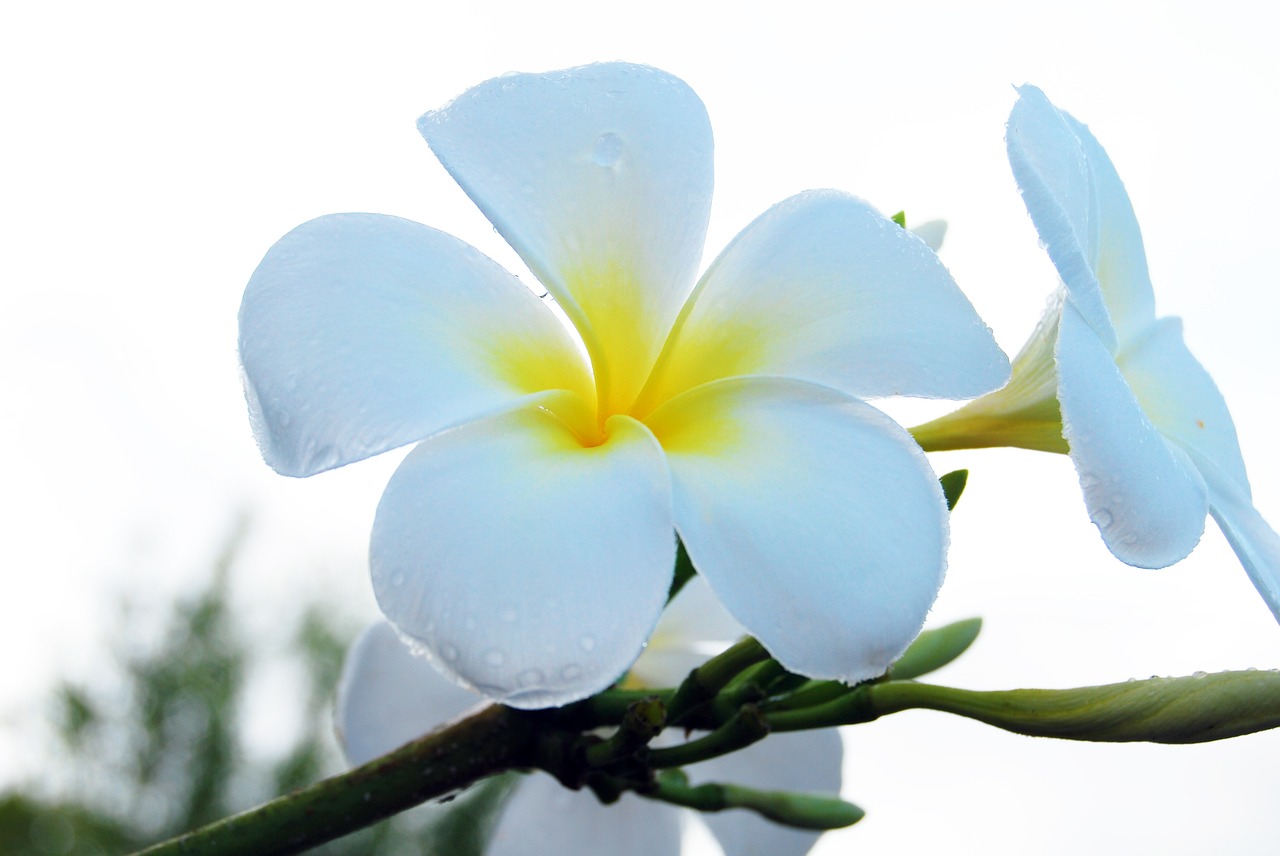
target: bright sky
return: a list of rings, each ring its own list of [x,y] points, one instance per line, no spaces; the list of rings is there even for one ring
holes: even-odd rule
[[[332,211],[375,211],[408,217],[458,234],[518,272],[519,263],[435,161],[412,122],[479,81],[510,70],[541,71],[612,58],[647,63],[684,77],[706,102],[716,137],[717,191],[706,260],[766,206],[807,187],[841,187],[914,221],[944,217],[952,224],[942,258],[1011,355],[1028,335],[1056,278],[1026,216],[1005,160],[1002,129],[1018,83],[1032,82],[1090,126],[1117,163],[1143,226],[1160,313],[1184,316],[1188,340],[1231,404],[1260,510],[1280,523],[1280,457],[1271,441],[1279,418],[1275,201],[1280,195],[1276,150],[1280,78],[1273,14],[1247,4],[1078,2],[1037,13],[1033,3],[735,3],[718,13],[689,2],[431,5],[427,3],[221,3],[12,3],[0,16],[0,247],[0,445],[11,452],[2,490],[5,573],[0,588],[0,727],[5,728],[61,672],[82,672],[102,654],[109,609],[121,594],[163,600],[197,577],[241,510],[253,519],[240,593],[261,618],[323,588],[374,615],[364,556],[374,507],[399,453],[302,482],[275,476],[260,460],[249,431],[236,367],[236,313],[245,280],[271,243],[299,222]],[[1087,519],[1068,460],[1056,456],[1000,451],[939,455],[936,469],[972,468],[970,488],[954,519],[950,574],[933,616],[939,622],[980,614],[988,624],[973,652],[939,679],[974,688],[1075,685],[1202,670],[1280,666],[1280,632],[1212,522],[1193,557],[1166,571],[1131,570],[1109,556]],[[815,852],[1162,852],[1270,853],[1280,829],[1280,733],[1197,747],[1097,746],[1025,739],[938,714],[905,714],[849,732],[845,796],[869,810],[864,823],[825,840]],[[28,762],[16,730],[0,733],[1,771]],[[890,409],[908,419],[931,409]]]

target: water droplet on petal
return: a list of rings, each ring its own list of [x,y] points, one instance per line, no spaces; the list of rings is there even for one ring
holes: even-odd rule
[[[595,649],[596,643],[595,637],[591,635],[583,635],[579,641],[580,647],[585,651],[589,652]]]
[[[1079,482],[1083,490],[1088,490],[1098,484],[1099,480],[1094,474],[1088,472],[1080,473]]]
[[[441,652],[445,660],[449,662],[453,662],[457,660],[459,656],[459,651],[453,644],[445,643],[442,647]]]
[[[405,574],[398,572],[391,577],[391,585],[398,587],[403,585],[405,581]]]
[[[1111,526],[1114,521],[1113,515],[1109,509],[1104,508],[1099,510],[1094,517],[1094,521],[1099,528],[1106,529]]]
[[[575,681],[581,674],[581,668],[576,665],[571,664],[563,668],[561,672],[561,677],[564,681],[569,682]]]
[[[543,684],[545,680],[545,675],[541,670],[535,668],[525,670],[517,675],[517,683],[520,688],[529,688]]]
[[[614,133],[604,133],[598,138],[593,151],[593,159],[596,164],[602,167],[613,167],[620,158],[622,150],[622,139]]]
[[[488,665],[496,667],[501,666],[505,660],[504,654],[500,651],[495,649],[490,649],[484,656],[484,660]]]

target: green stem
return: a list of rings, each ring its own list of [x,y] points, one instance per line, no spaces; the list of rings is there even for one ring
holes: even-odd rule
[[[403,746],[395,752],[252,809],[143,850],[137,856],[174,856],[179,853],[206,856],[277,856],[297,853],[350,833],[433,798],[443,797],[487,776],[517,767],[533,766],[537,716],[493,704],[468,717]]]
[[[713,783],[690,786],[685,776],[677,771],[669,771],[659,775],[653,784],[638,793],[649,798],[705,812],[715,812],[736,808],[747,809],[777,823],[796,828],[815,830],[827,830],[847,827],[862,819],[864,812],[857,806],[829,796],[782,792],[761,791],[736,785]]]
[[[693,710],[711,700],[742,671],[769,658],[769,654],[755,638],[746,637],[690,673],[677,689],[667,708],[669,725],[680,724]]]
[[[722,727],[702,737],[679,745],[651,750],[647,758],[648,766],[655,769],[688,765],[736,751],[762,739],[769,733],[769,725],[754,705],[746,705]]]

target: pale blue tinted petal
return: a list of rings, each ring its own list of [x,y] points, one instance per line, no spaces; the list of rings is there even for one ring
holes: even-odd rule
[[[694,389],[656,410],[648,423],[666,450],[674,484],[676,523],[692,560],[729,611],[788,669],[812,677],[858,681],[880,675],[918,633],[943,579],[948,519],[942,493],[923,453],[904,430],[869,405],[826,387],[780,378],[747,378],[713,383]]]
[[[1151,422],[1167,437],[1193,453],[1193,461],[1206,460],[1230,480],[1235,491],[1248,499],[1251,493],[1234,425],[1225,401],[1208,373],[1189,351],[1183,340],[1181,319],[1165,318],[1147,327],[1140,336],[1125,344],[1117,357],[1117,364]]]
[[[1081,313],[1108,348],[1115,348],[1116,337],[1095,272],[1099,237],[1099,219],[1088,162],[1080,142],[1067,120],[1035,86],[1026,85],[1018,88],[1019,96],[1008,121],[1006,139],[1007,149],[1014,176],[1037,232]]]
[[[1196,546],[1203,531],[1208,502],[1204,482],[1185,452],[1165,439],[1146,416],[1111,355],[1070,301],[1063,306],[1056,352],[1063,429],[1080,481],[1088,511],[1111,552],[1127,564],[1152,568],[1165,567],[1185,557]]]
[[[939,219],[924,222],[910,227],[910,231],[922,240],[932,250],[936,253],[941,249],[947,232],[948,225],[946,220]]]
[[[600,377],[610,379],[614,388],[604,394],[621,413],[639,388],[695,277],[704,242],[712,188],[712,141],[704,105],[682,81],[654,68],[610,62],[550,73],[509,75],[478,85],[445,107],[422,116],[418,127],[444,165],[558,300],[583,333]]]
[[[1154,300],[1141,233],[1130,199],[1109,157],[1086,126],[1064,112],[1063,117],[1078,139],[1090,170],[1098,220],[1098,243],[1094,270],[1119,341],[1123,342],[1154,320]]]
[[[1232,482],[1225,478],[1210,464],[1205,463],[1202,471],[1209,487],[1210,510],[1261,596],[1278,620],[1280,620],[1280,537]]]
[[[777,204],[748,226],[718,257],[699,284],[664,356],[659,378],[644,400],[658,403],[696,385],[720,378],[755,374],[792,377],[828,385],[859,397],[898,395],[962,398],[979,395],[1002,385],[1009,377],[1009,362],[936,255],[921,240],[854,197],[835,191],[809,191]]]
[[[739,784],[759,789],[819,793],[836,797],[840,792],[843,746],[839,734],[834,728],[774,734],[742,750],[687,767],[692,783],[719,782]],[[712,830],[727,856],[804,856],[818,840],[820,833],[794,829],[777,824],[745,811],[728,811],[698,815]]]
[[[692,670],[746,634],[746,630],[730,615],[701,576],[693,576],[667,606],[643,653],[629,671],[629,683],[652,688],[676,686]]]
[[[335,721],[344,753],[349,763],[355,767],[388,752],[448,722],[484,701],[482,697],[448,680],[424,658],[413,654],[388,623],[380,621],[367,628],[351,647],[344,662],[335,709]]]
[[[416,640],[444,672],[492,698],[515,707],[534,708],[565,704],[605,688],[632,664],[659,617],[670,582],[675,553],[669,480],[660,448],[641,424],[622,416],[609,422],[610,438],[600,446],[584,448],[554,415],[529,407],[465,425],[424,441],[407,457],[393,477],[376,512],[370,554],[374,589],[381,609],[400,632]]]
[[[520,396],[551,388],[567,388],[590,395],[590,380],[573,340],[536,296],[488,258],[453,237],[410,221],[381,215],[347,214],[319,218],[296,228],[270,249],[248,283],[240,311],[239,348],[252,424],[266,463],[285,475],[304,476],[355,461],[422,438],[455,423],[508,404]]]
[[[547,774],[535,773],[522,779],[510,800],[495,831],[485,856],[647,856],[674,856],[680,852],[680,814],[675,808],[626,793],[613,805],[601,805],[589,788],[571,792]]]

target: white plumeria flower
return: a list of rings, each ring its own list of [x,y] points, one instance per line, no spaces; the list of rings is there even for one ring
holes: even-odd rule
[[[562,705],[605,688],[634,661],[663,609],[680,533],[694,564],[733,615],[792,672],[853,682],[879,675],[917,634],[942,580],[947,540],[947,508],[926,458],[906,432],[861,398],[890,394],[967,398],[995,388],[1008,376],[1007,360],[935,255],[921,241],[855,198],[835,191],[806,192],[778,204],[746,228],[695,283],[712,194],[711,133],[703,105],[683,82],[654,68],[605,63],[551,74],[510,75],[481,84],[418,122],[435,154],[554,297],[572,324],[570,329],[520,281],[473,248],[429,227],[380,214],[336,214],[301,225],[273,246],[252,276],[240,311],[240,350],[252,423],[265,460],[283,475],[306,476],[421,440],[395,473],[377,509],[370,550],[374,590],[385,616],[452,678],[516,708]]]
[[[1220,392],[1185,346],[1178,318],[1157,318],[1141,234],[1127,194],[1108,156],[1085,126],[1053,106],[1039,89],[1025,85],[1009,119],[1007,143],[1013,170],[1029,213],[1063,281],[1031,339],[1015,359],[1009,385],[913,432],[927,450],[1004,444],[1071,453],[1089,514],[1112,553],[1131,565],[1162,568],[1184,558],[1199,542],[1208,512],[1214,516],[1267,604],[1280,619],[1280,538],[1255,510],[1233,422]]]
[[[365,763],[453,719],[479,703],[482,698],[446,680],[423,659],[413,656],[388,623],[378,622],[367,629],[350,649],[339,687],[336,717],[342,746],[352,766]],[[589,856],[603,852],[639,856],[680,853],[681,819],[693,813],[626,793],[615,805],[603,806],[590,791],[569,791],[547,774],[536,773],[522,778],[500,814],[487,856]],[[842,743],[835,728],[773,735],[745,749],[685,768],[693,781],[732,782],[762,789],[838,793],[841,783]],[[696,576],[683,588],[663,615],[649,645],[628,674],[628,684],[652,688],[676,686],[691,669],[723,650],[745,631],[720,606],[703,580]],[[804,856],[818,838],[818,833],[783,827],[744,810],[701,815],[728,856]]]

